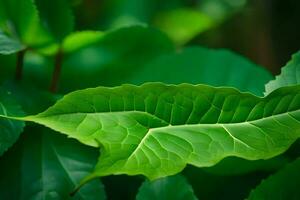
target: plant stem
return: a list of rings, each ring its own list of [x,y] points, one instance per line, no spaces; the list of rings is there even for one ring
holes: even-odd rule
[[[15,74],[15,79],[16,81],[20,81],[22,78],[23,72],[24,58],[26,50],[26,49],[23,50],[17,53],[16,69]]]
[[[55,58],[55,62],[54,71],[52,77],[51,85],[50,87],[50,91],[54,93],[57,92],[59,82],[61,71],[63,59],[63,53],[61,47],[56,54]]]

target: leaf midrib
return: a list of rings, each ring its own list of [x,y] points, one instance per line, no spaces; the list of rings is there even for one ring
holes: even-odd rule
[[[97,113],[89,112],[84,112],[68,113],[62,114],[48,115],[42,116],[36,115],[18,118],[27,121],[38,122],[40,118],[57,117],[55,116],[74,115],[79,114],[92,115],[97,114],[102,115],[111,113],[114,114],[134,113],[136,113],[148,115],[153,118],[155,118],[161,121],[167,125],[159,127],[155,127],[151,128],[152,127],[146,127],[146,128],[150,129],[154,129],[170,127],[192,126],[207,125],[221,125],[236,124],[240,124],[251,123],[259,121],[268,119],[269,118],[278,117],[286,115],[289,115],[294,119],[299,122],[296,118],[291,115],[292,113],[296,113],[300,111],[300,109],[296,109],[298,110],[289,111],[282,113],[268,116],[253,120],[248,120],[240,122],[235,122],[221,123],[215,122],[217,123],[205,123],[187,124],[173,125],[161,118],[145,111],[121,111],[101,112]],[[145,127],[145,126],[141,124],[139,125],[141,125]]]

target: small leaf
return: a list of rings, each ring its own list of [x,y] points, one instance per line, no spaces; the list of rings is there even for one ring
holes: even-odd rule
[[[282,88],[275,91],[265,98],[260,98],[248,93],[241,93],[231,88],[215,88],[211,86],[182,84],[177,86],[158,83],[151,83],[140,86],[126,85],[113,88],[101,87],[74,92],[68,95],[44,112],[35,116],[30,116],[19,119],[27,120],[42,124],[76,139],[85,144],[96,147],[103,147],[101,157],[94,172],[87,180],[91,178],[113,174],[127,174],[131,175],[142,174],[149,178],[154,179],[178,173],[188,164],[200,167],[206,167],[214,165],[222,159],[229,156],[234,156],[252,160],[271,158],[284,152],[300,135],[300,86]]]
[[[160,31],[149,27],[133,26],[110,31],[105,33],[99,42],[71,54],[66,58],[62,72],[61,88],[68,92],[89,87],[95,87],[99,85],[110,86],[114,86],[126,83],[125,79],[132,76],[138,68],[142,67],[148,61],[164,53],[173,51],[174,47],[171,40],[164,34]],[[80,82],[76,81],[80,79]]]
[[[0,16],[0,28],[14,38],[20,41],[23,45],[33,47],[43,45],[48,43],[52,41],[52,39],[42,26],[38,14],[38,12],[32,0],[0,0],[1,13]]]
[[[253,190],[248,198],[250,200],[257,200],[268,199],[277,200],[288,199],[292,200],[300,199],[300,193],[299,189],[300,181],[300,175],[299,171],[300,165],[300,157],[293,162],[289,164],[284,168],[273,175],[272,175],[265,180]]]
[[[159,14],[158,15],[155,20],[154,23],[159,29],[167,33],[168,36],[178,45],[182,45],[186,43],[200,33],[206,31],[211,28],[215,25],[214,21],[208,16],[196,10],[190,9],[178,9],[176,10],[166,11]]]
[[[74,19],[70,6],[66,0],[37,0],[35,1],[39,10],[40,17],[50,33],[54,36],[58,43],[61,43],[65,37],[66,37],[73,31],[74,27]]]
[[[18,41],[11,38],[10,38],[3,33],[0,32],[0,54],[2,54],[6,55],[15,53],[23,49],[25,48],[18,42]]]
[[[0,121],[0,156],[10,147],[16,142],[24,128],[24,122],[1,118]],[[9,116],[19,116],[24,114],[21,108],[14,100],[10,92],[8,92],[2,88],[0,88],[0,115]]]
[[[290,86],[300,84],[300,51],[292,56],[292,58],[287,64],[287,65],[282,68],[281,73],[280,75],[276,76],[276,79],[271,81],[265,85],[266,92],[265,93],[265,94],[269,94],[270,93],[278,88],[286,86]]]
[[[104,32],[98,31],[80,31],[82,32],[78,32],[72,33],[65,38],[62,43],[62,50],[64,54],[68,54],[81,49],[90,45],[97,43],[105,35]],[[59,48],[59,44],[53,44],[45,48],[39,49],[38,51],[46,55],[53,55],[57,52]]]
[[[73,140],[68,139],[65,137],[52,132],[42,127],[32,126],[27,128],[18,143],[0,159],[0,195],[1,199],[18,199],[22,200],[33,199],[48,199],[81,200],[106,199],[104,188],[99,180],[94,180],[86,185],[72,197],[69,194],[84,176],[86,176],[93,168],[98,156],[98,151],[92,148],[87,147]]]
[[[136,199],[139,200],[159,200],[163,199],[182,200],[195,200],[197,199],[194,193],[192,188],[183,176],[179,175],[175,175],[177,176],[172,176],[164,178],[159,179],[151,182],[152,181],[145,181],[140,188]]]

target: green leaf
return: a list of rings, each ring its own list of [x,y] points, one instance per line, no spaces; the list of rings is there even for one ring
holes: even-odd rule
[[[300,129],[300,86],[282,88],[275,91],[265,98],[260,98],[248,93],[241,93],[231,88],[215,88],[211,86],[182,84],[177,86],[158,83],[151,83],[140,86],[126,85],[113,88],[101,87],[74,92],[66,96],[46,111],[35,116],[30,116],[18,119],[32,121],[42,124],[76,139],[85,144],[96,147],[102,147],[102,154],[94,172],[87,180],[96,176],[103,176],[113,174],[143,174],[149,178],[154,179],[178,173],[188,164],[200,167],[211,166],[228,156],[234,156],[252,160],[271,158],[282,153],[299,137]]]
[[[42,127],[33,126],[27,128],[18,143],[0,159],[0,199],[18,199],[22,200],[33,199],[49,199],[80,200],[105,199],[105,194],[103,186],[99,180],[94,180],[86,185],[72,197],[69,194],[84,176],[86,176],[93,168],[99,153],[92,148],[83,145],[73,140],[68,139],[65,137],[52,132]]]
[[[299,189],[300,181],[300,175],[299,171],[300,165],[300,158],[289,164],[284,168],[273,175],[272,175],[265,180],[263,180],[261,184],[255,189],[253,190],[248,198],[250,200],[259,200],[266,199],[279,200],[286,199],[295,200],[300,198],[300,193]]]
[[[102,37],[104,36],[104,32],[98,31],[82,31],[78,32],[72,33],[65,38],[62,43],[62,51],[64,54],[68,54],[81,49],[82,48],[86,47],[95,43],[99,42]],[[53,44],[49,46],[38,50],[41,53],[48,55],[53,55],[57,52],[59,48],[59,44]]]
[[[23,49],[25,48],[18,42],[18,41],[11,38],[4,34],[5,33],[0,32],[0,54],[8,55],[9,54],[15,53]]]
[[[278,88],[286,86],[290,86],[300,84],[300,51],[292,56],[292,58],[287,64],[287,65],[282,68],[281,73],[280,75],[276,76],[276,79],[272,81],[269,82],[265,87],[266,91],[265,94],[269,94],[270,93]]]
[[[39,19],[38,12],[32,0],[8,0],[10,1],[4,0],[0,0],[1,13],[0,16],[0,29],[1,29],[15,38],[20,41],[23,45],[32,47],[33,46],[37,46],[49,43],[52,39],[42,26]]]
[[[64,38],[72,32],[74,28],[74,19],[70,6],[66,0],[35,0],[37,6],[39,10],[40,16],[43,22],[47,28],[50,33],[54,36],[58,43],[62,42]]]
[[[16,142],[20,135],[23,130],[24,124],[24,122],[1,118],[0,121],[0,156],[10,147]],[[0,88],[0,115],[8,116],[19,115],[19,116],[24,114],[21,108],[15,101],[10,92],[7,91],[2,88]]]
[[[175,175],[177,176],[172,176],[164,178],[159,179],[151,182],[149,181],[145,181],[140,188],[136,199],[139,200],[159,200],[163,199],[182,200],[194,200],[198,199],[195,196],[192,188],[183,176],[179,175]]]
[[[282,168],[282,167],[290,161],[291,160],[286,157],[282,155],[266,160],[254,160],[256,161],[251,160],[251,161],[239,158],[234,157],[230,157],[226,158],[221,161],[216,165],[212,167],[203,168],[203,170],[212,174],[216,175],[225,176],[240,175],[245,174],[256,171],[265,172],[272,172]]]
[[[114,86],[126,83],[126,79],[132,75],[138,69],[150,60],[162,54],[173,51],[174,47],[171,40],[163,33],[153,28],[138,26],[133,26],[106,32],[100,40],[100,41],[79,51],[69,55],[66,59],[62,71],[60,86],[64,92],[69,92],[77,89],[81,89],[89,87],[95,87],[100,85],[109,86]]]
[[[258,95],[263,95],[264,86],[268,81],[272,79],[272,75],[260,66],[259,66],[240,56],[230,51],[221,49],[219,50],[196,47],[188,47],[179,52],[166,54],[156,58],[144,66],[135,70],[131,76],[124,81],[124,83],[140,84],[147,82],[162,82],[170,84],[190,83],[195,84],[201,83],[216,86],[228,86],[237,88],[242,91],[248,91]]]
[[[208,16],[198,11],[191,9],[185,9],[181,8],[176,10],[166,11],[159,14],[158,15],[155,20],[154,23],[158,28],[167,33],[168,36],[178,45],[182,45],[186,43],[200,33],[206,31],[211,28],[215,25],[214,21]]]

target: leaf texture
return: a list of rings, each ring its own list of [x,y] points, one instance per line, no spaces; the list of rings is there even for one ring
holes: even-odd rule
[[[158,83],[149,83],[141,86],[125,85],[119,87],[109,88],[101,87],[74,92],[66,96],[46,111],[35,116],[29,116],[22,119],[42,124],[76,139],[85,144],[96,147],[102,147],[101,156],[93,174],[86,179],[113,174],[143,174],[149,178],[154,179],[178,173],[188,164],[200,167],[211,166],[215,164],[225,157],[234,156],[252,160],[271,158],[285,151],[300,136],[300,86],[288,87],[276,90],[265,98],[260,98],[248,93],[243,93],[231,88],[215,88],[211,86],[182,84],[177,86]]]
[[[276,79],[271,81],[265,85],[265,90],[266,90],[265,94],[268,94],[277,89],[281,87],[288,86],[290,86],[300,84],[300,52],[297,52],[297,53],[293,55],[291,60],[282,68],[281,73],[280,75],[276,76]]]

